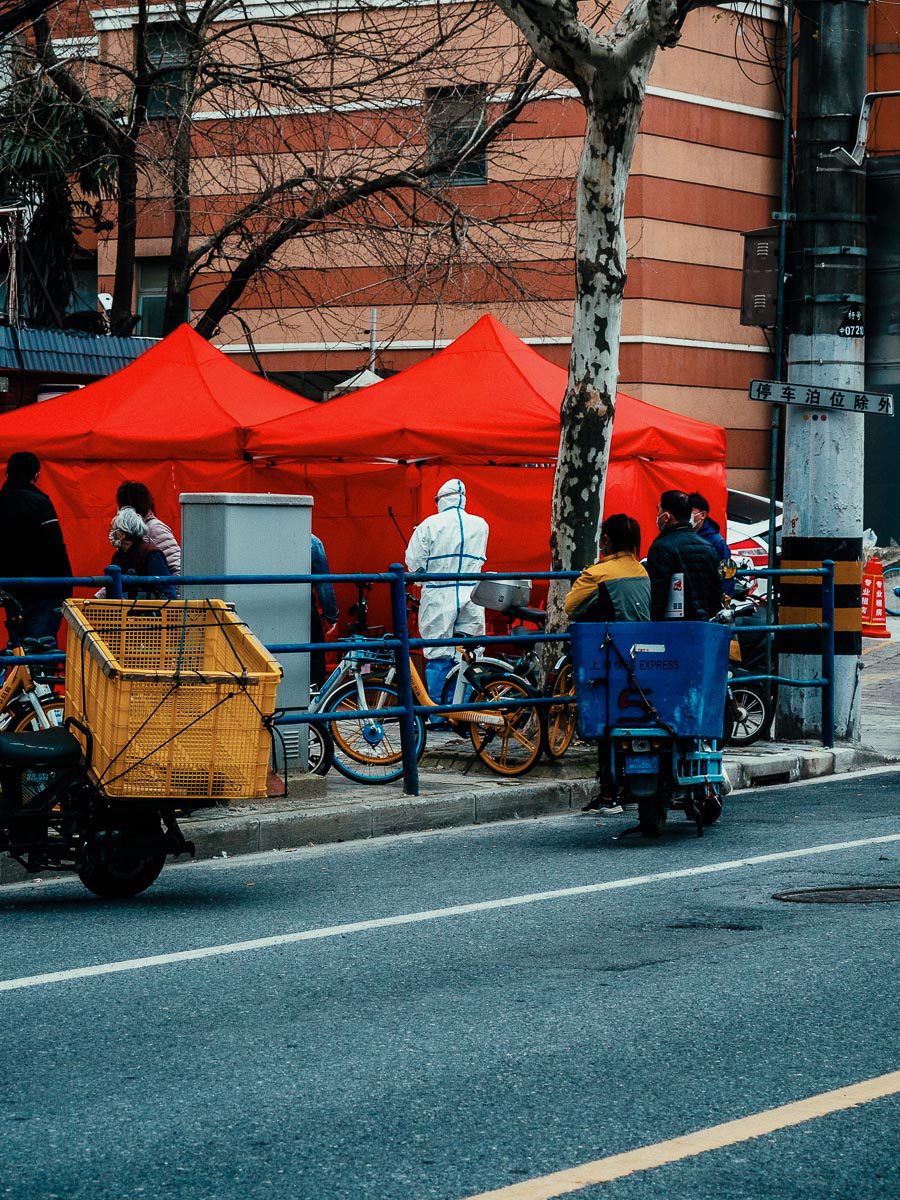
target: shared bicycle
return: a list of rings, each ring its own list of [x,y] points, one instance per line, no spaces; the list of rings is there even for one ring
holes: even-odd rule
[[[403,773],[400,733],[400,710],[402,706],[393,651],[352,647],[312,701],[311,712],[337,712],[342,715],[323,721],[333,742],[333,764],[339,772],[355,782],[384,783],[399,779]],[[480,708],[479,704],[498,704],[504,701],[522,702],[538,698],[535,689],[524,679],[509,671],[501,661],[483,657],[468,648],[459,648],[459,658],[449,674],[444,698],[447,705],[467,706],[464,710],[441,715],[455,733],[469,736],[475,755],[496,773],[507,776],[523,775],[537,763],[541,753],[543,720],[539,706],[520,702],[505,708]],[[413,659],[409,664],[415,703],[426,709],[439,707],[429,694]],[[427,742],[427,724],[420,713],[414,715],[416,757],[421,758]]]
[[[57,728],[63,724],[64,700],[57,690],[60,681],[51,672],[34,671],[27,663],[23,662],[9,668],[0,687],[0,732],[19,733]],[[16,658],[55,652],[58,648],[56,639],[52,637],[33,639],[24,638],[23,608],[16,598],[7,592],[0,590],[0,606],[4,609],[8,640],[5,653]]]

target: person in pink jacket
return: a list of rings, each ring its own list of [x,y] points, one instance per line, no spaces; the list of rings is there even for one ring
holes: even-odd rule
[[[146,485],[135,481],[125,481],[117,488],[116,499],[118,509],[125,507],[133,508],[141,517],[147,526],[149,540],[163,553],[171,574],[176,576],[181,574],[182,551],[170,527],[155,515],[153,498]]]

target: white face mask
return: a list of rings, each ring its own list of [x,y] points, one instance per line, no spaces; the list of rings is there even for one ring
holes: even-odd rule
[[[697,510],[693,510],[691,520],[692,526],[695,530],[700,528],[705,519],[703,513]]]
[[[668,515],[664,513],[658,513],[656,520],[657,529],[661,532],[667,527],[668,521]]]

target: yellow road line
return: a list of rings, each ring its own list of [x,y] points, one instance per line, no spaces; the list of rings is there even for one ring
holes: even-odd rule
[[[693,1157],[708,1151],[736,1144],[895,1094],[900,1093],[900,1070],[887,1074],[665,1141],[594,1161],[569,1169],[471,1196],[466,1200],[547,1200],[653,1168]]]

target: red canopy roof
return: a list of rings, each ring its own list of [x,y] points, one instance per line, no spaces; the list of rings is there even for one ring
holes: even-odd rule
[[[247,449],[256,455],[309,460],[335,459],[358,461],[437,459],[446,462],[511,463],[549,461],[557,456],[560,431],[560,408],[566,385],[566,372],[540,355],[489,314],[484,316],[449,346],[388,380],[320,406],[316,412],[303,410],[259,424],[249,431]],[[634,457],[684,462],[725,461],[725,435],[723,429],[618,394],[611,450],[613,460]]]
[[[18,449],[31,449],[41,457],[54,460],[233,460],[243,454],[246,427],[307,408],[318,408],[315,403],[268,382],[239,366],[184,324],[125,368],[80,390],[0,416],[0,451],[4,455]]]

